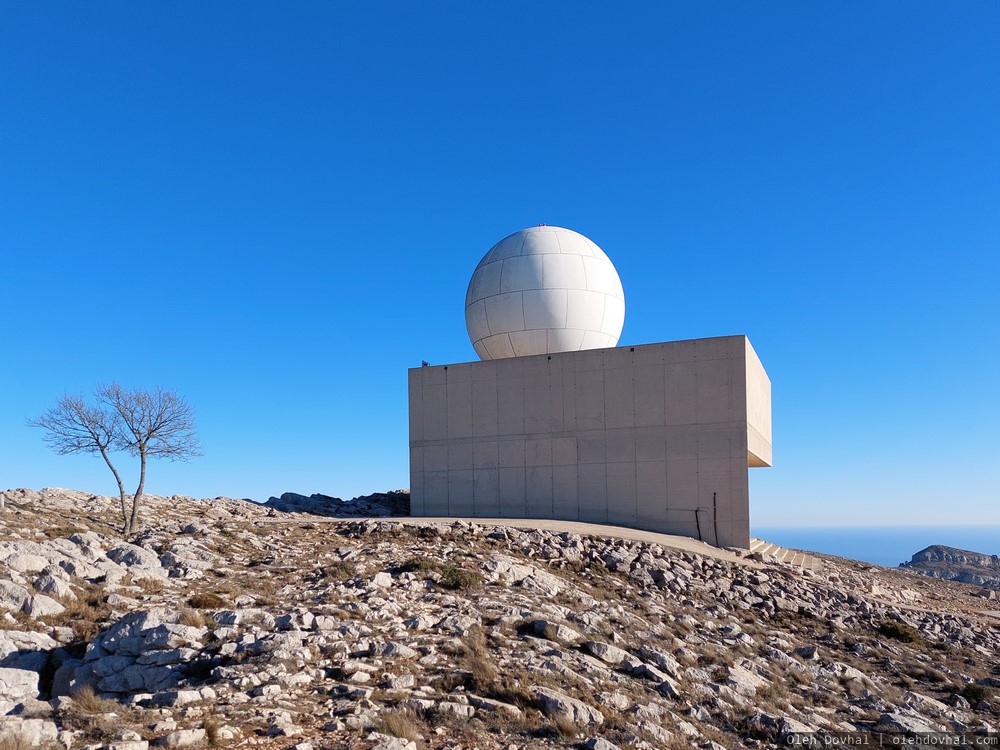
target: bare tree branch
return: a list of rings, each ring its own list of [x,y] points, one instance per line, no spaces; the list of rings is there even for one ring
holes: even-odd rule
[[[99,400],[119,414],[122,428],[118,437],[122,448],[135,454],[172,460],[186,460],[201,455],[196,433],[193,409],[185,400],[175,393],[158,387],[152,390],[139,389],[126,390],[116,383],[98,387],[97,395]]]
[[[65,455],[79,453],[97,453],[102,449],[108,450],[115,441],[115,428],[116,416],[101,409],[87,406],[82,397],[78,396],[64,395],[55,406],[36,419],[28,421],[29,425],[40,427],[46,430],[45,441],[58,455]]]
[[[89,407],[81,396],[64,395],[56,405],[35,420],[28,420],[28,424],[46,430],[44,440],[59,456],[77,453],[100,453],[115,478],[119,491],[120,504],[124,527],[128,526],[129,517],[126,510],[126,492],[122,478],[110,458],[109,451],[116,449],[118,442],[118,417],[116,413],[99,407]]]

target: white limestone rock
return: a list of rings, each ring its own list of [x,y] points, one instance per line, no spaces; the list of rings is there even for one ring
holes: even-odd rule
[[[59,614],[65,611],[65,607],[55,600],[43,594],[38,594],[31,597],[25,604],[23,608],[24,613],[31,617],[36,618],[45,617]]]
[[[39,676],[37,672],[28,670],[0,667],[0,715],[5,714],[12,708],[26,698],[37,698],[39,690]]]
[[[591,641],[583,643],[583,648],[588,652],[605,663],[614,666],[618,665],[631,656],[629,653],[615,646],[603,642]]]
[[[12,570],[22,573],[38,573],[50,564],[50,560],[46,557],[35,554],[25,554],[14,554],[8,557],[3,561],[6,566]]]
[[[77,597],[69,583],[64,578],[55,576],[50,572],[44,572],[34,581],[34,587],[37,593],[48,594],[69,601],[74,601]],[[55,566],[47,566],[47,570],[52,570]],[[62,573],[61,569],[54,568]]]
[[[0,608],[12,611],[22,611],[25,605],[30,601],[31,595],[29,591],[23,587],[8,581],[0,580]]]
[[[531,693],[541,701],[544,713],[554,718],[559,718],[581,727],[590,727],[602,725],[605,719],[599,710],[586,704],[579,700],[559,691],[549,688],[536,686],[531,689]]]
[[[46,746],[56,742],[59,738],[59,731],[57,726],[53,721],[39,718],[29,718],[0,716],[0,744],[10,743],[11,747],[17,747],[18,743],[34,747]]]
[[[188,747],[202,742],[206,737],[206,731],[202,728],[195,729],[186,729],[174,731],[167,734],[157,740],[156,744],[162,747],[169,748],[177,748]]]

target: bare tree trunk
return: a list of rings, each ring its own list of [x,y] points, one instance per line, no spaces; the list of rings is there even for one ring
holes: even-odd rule
[[[102,456],[110,469],[113,473],[119,489],[121,510],[123,522],[123,535],[127,535],[128,532],[129,520],[126,508],[126,491],[120,475],[116,468],[111,461],[106,450],[102,447],[100,450]]]
[[[130,535],[136,532],[138,528],[139,516],[139,507],[141,498],[143,494],[147,462],[147,458],[145,446],[140,446],[140,457],[141,463],[139,484],[132,501],[131,517],[128,526],[127,534]]]

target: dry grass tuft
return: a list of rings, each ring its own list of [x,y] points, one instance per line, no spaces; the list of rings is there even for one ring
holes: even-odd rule
[[[63,612],[46,619],[49,624],[55,626],[67,626],[71,628],[77,641],[89,642],[101,632],[107,624],[111,615],[111,610],[107,603],[107,595],[95,588],[74,600],[59,600],[65,608]]]
[[[112,735],[115,731],[134,722],[135,714],[131,709],[117,702],[99,697],[90,686],[84,686],[73,694],[64,711],[61,712],[61,721],[68,728],[81,731],[91,739],[103,739]]]
[[[182,625],[196,627],[205,627],[206,623],[206,619],[203,613],[195,609],[187,608],[182,608],[180,612],[178,623]]]
[[[552,718],[552,726],[556,734],[563,739],[572,739],[576,737],[580,730],[574,723],[562,716],[556,716]]]
[[[392,711],[381,715],[376,726],[377,731],[383,734],[415,742],[419,739],[419,731],[415,714],[410,711]]]
[[[4,733],[0,735],[0,750],[34,750],[34,746],[30,743],[19,736],[16,737],[11,734]]]
[[[218,718],[211,716],[206,716],[203,722],[203,729],[205,730],[207,743],[210,747],[218,747],[224,743],[219,736],[219,731],[222,725]]]
[[[193,595],[188,599],[187,604],[191,607],[197,609],[223,609],[229,606],[228,602],[222,597],[217,594],[206,592],[200,592]]]
[[[326,566],[319,570],[320,577],[337,582],[341,582],[353,579],[357,572],[355,564],[347,561],[339,561]]]
[[[153,595],[161,593],[164,588],[163,580],[151,578],[142,578],[135,581],[133,585],[137,586],[144,594]]]
[[[82,716],[89,716],[112,713],[120,713],[124,706],[114,701],[99,697],[90,685],[85,685],[72,694],[71,713]]]

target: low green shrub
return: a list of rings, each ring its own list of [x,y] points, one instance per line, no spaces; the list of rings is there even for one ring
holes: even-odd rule
[[[990,689],[986,686],[974,683],[968,683],[963,686],[960,694],[973,706],[989,698],[990,694]]]
[[[921,638],[917,630],[910,626],[904,623],[892,620],[886,620],[879,627],[879,633],[886,637],[894,639],[902,642],[913,643],[919,642]]]
[[[444,567],[441,571],[440,585],[451,590],[471,590],[477,588],[482,584],[483,580],[482,576],[477,572],[449,565]]]

